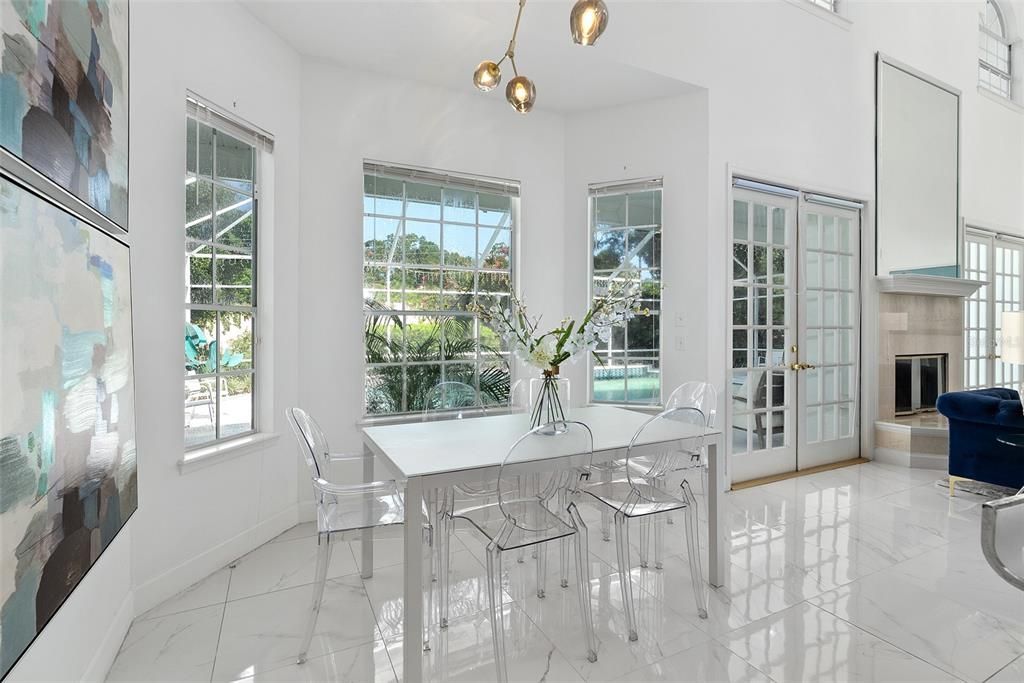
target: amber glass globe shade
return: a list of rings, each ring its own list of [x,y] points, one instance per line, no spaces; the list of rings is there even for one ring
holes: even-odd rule
[[[527,113],[533,108],[536,97],[536,90],[532,81],[524,76],[517,76],[508,82],[506,89],[506,97],[508,101],[515,109],[521,113]]]
[[[499,67],[495,62],[488,60],[484,60],[478,65],[473,75],[473,81],[475,86],[482,91],[486,92],[492,90],[500,83],[501,77],[501,72]]]
[[[603,0],[578,0],[570,12],[570,26],[572,37],[574,42],[581,45],[593,45],[604,31],[608,22],[608,9]]]

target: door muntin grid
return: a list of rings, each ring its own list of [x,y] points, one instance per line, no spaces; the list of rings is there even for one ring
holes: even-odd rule
[[[989,325],[988,316],[991,303],[990,299],[989,284],[981,286],[965,300],[964,307],[964,365],[963,382],[966,389],[973,389],[988,386],[992,351],[989,333]],[[990,254],[992,238],[988,236],[967,235],[964,253],[964,279],[990,282]]]
[[[732,450],[735,454],[786,448],[792,445],[791,424],[792,387],[786,372],[786,349],[793,345],[794,325],[791,301],[793,295],[792,254],[794,222],[792,209],[745,194],[733,200],[732,255],[732,349],[731,354]]]
[[[858,344],[857,321],[859,306],[857,298],[859,269],[856,250],[859,233],[857,217],[849,212],[811,207],[804,210],[801,229],[802,249],[801,292],[804,316],[799,354],[803,363],[814,366],[801,371],[801,427],[804,431],[803,442],[809,444],[842,440],[855,436],[857,429],[856,421]]]
[[[970,389],[992,386],[1019,388],[1022,376],[1020,366],[1000,361],[1001,317],[1003,312],[1020,310],[1022,306],[1022,281],[1024,265],[1024,244],[990,234],[968,233],[965,241],[964,278],[987,282],[965,300],[964,317],[964,387]]]

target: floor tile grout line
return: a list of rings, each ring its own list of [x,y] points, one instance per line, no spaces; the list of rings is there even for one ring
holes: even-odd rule
[[[760,621],[777,616],[783,612],[805,604],[810,607],[826,613],[838,620],[847,624],[852,628],[880,641],[885,643],[915,660],[919,661],[932,668],[950,675],[959,680],[963,680],[956,674],[947,670],[944,666],[921,657],[892,642],[883,636],[838,615],[822,606],[812,603],[810,598],[798,604],[757,620]],[[747,628],[755,621],[715,638],[719,640],[731,633]],[[1018,660],[1013,659],[1006,666]],[[767,676],[768,674],[762,671]]]
[[[806,601],[811,605],[825,612],[859,630],[891,646],[913,658],[922,662],[953,677],[958,680],[962,680],[959,675],[954,672],[949,670],[947,667],[936,662],[931,662],[910,652],[904,648],[892,642],[883,634],[866,626],[861,626],[852,621],[841,616],[822,605],[817,605]]]
[[[373,618],[377,634],[384,649],[385,654],[391,667],[392,674],[396,682],[400,680],[397,673],[392,655],[383,631],[380,626],[380,622],[373,601],[370,597],[370,592],[366,584],[368,580],[375,578],[371,575],[370,579],[364,579],[361,570],[358,575],[360,582],[363,588],[363,593]],[[403,649],[406,646],[404,629],[403,627],[402,640]],[[380,567],[373,566],[374,574]],[[404,558],[401,564],[404,564]],[[355,555],[354,549],[352,554]]]
[[[231,581],[237,560],[228,565],[229,570],[228,579],[228,584],[225,591],[225,600],[221,605],[222,610],[221,617],[221,622],[218,631],[217,639],[214,650],[214,659],[210,674],[210,683],[212,683],[216,672],[217,664],[220,654],[219,650],[221,638],[223,631],[226,616],[227,604],[227,597],[230,593],[230,589]]]
[[[1021,655],[1011,660],[1005,665],[985,679],[983,683],[987,683],[1016,663],[1021,662],[1024,666],[1024,654]]]

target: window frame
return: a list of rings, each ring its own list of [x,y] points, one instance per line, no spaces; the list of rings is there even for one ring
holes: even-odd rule
[[[201,248],[218,249],[232,246],[218,243],[214,234],[210,240],[196,239],[183,233],[186,298],[184,305],[185,323],[190,324],[192,311],[215,312],[214,338],[218,343],[216,369],[212,372],[190,374],[184,370],[183,382],[194,381],[213,386],[214,438],[184,445],[185,461],[196,458],[200,453],[217,451],[235,443],[246,443],[261,433],[262,404],[259,378],[262,374],[260,313],[261,295],[261,280],[259,274],[261,258],[259,246],[262,223],[261,206],[263,154],[272,149],[272,139],[264,133],[254,130],[189,94],[185,119],[187,132],[190,120],[195,122],[197,133],[201,124],[252,149],[252,220],[251,243],[247,253],[251,266],[250,304],[194,303],[190,301],[193,287],[191,283],[191,245]],[[221,367],[220,335],[222,326],[221,317],[222,313],[238,313],[249,317],[252,343],[249,367],[238,370],[226,370]],[[232,377],[249,377],[251,382],[250,429],[222,436],[221,382]],[[185,176],[186,187],[200,178],[209,182],[214,193],[211,200],[212,217],[217,215],[216,190],[220,188],[239,194],[248,194],[217,177],[217,144],[214,138],[211,157],[212,171],[210,177],[189,170],[186,163]],[[211,254],[211,296],[217,289],[217,251]],[[236,254],[246,256],[239,248]]]
[[[366,268],[378,268],[437,272],[439,280],[438,298],[444,296],[443,274],[450,272],[473,274],[473,298],[492,293],[480,289],[480,275],[485,273],[508,274],[509,294],[516,291],[517,281],[521,207],[520,183],[516,181],[365,160],[363,166],[363,203],[362,219],[375,218],[397,221],[396,234],[400,229],[404,236],[407,221],[436,224],[438,228],[438,263],[408,263],[404,254],[400,263],[367,260],[365,233],[361,233],[363,297],[360,322],[365,327],[367,319],[374,315],[392,315],[389,311],[370,308],[366,304]],[[475,353],[473,359],[410,361],[404,353],[398,362],[367,363],[365,337],[361,351],[363,388],[362,407],[362,423],[405,421],[421,413],[423,408],[410,408],[411,399],[408,391],[407,368],[439,366],[442,371],[438,381],[460,381],[446,376],[446,367],[471,364],[473,368],[474,387],[480,399],[480,371],[497,360],[481,348],[481,322],[478,314],[466,309],[445,309],[443,298],[437,308],[406,308],[407,291],[404,281],[399,292],[398,308],[391,308],[404,322],[410,318],[469,318],[473,327]],[[393,412],[370,412],[365,388],[371,369],[401,368],[403,386],[401,410]],[[369,177],[385,178],[402,183],[402,210],[399,216],[366,211],[366,182]],[[473,227],[476,238],[477,263],[472,266],[449,266],[444,262],[446,226],[457,228]],[[480,237],[483,230],[509,231],[508,270],[482,268]],[[434,187],[442,193],[437,220],[408,215],[408,187],[409,183]],[[475,219],[473,223],[457,220],[446,220],[444,213],[444,195],[445,191],[473,192]],[[504,225],[488,225],[480,222],[480,195],[503,196],[509,199],[508,222]],[[516,378],[516,361],[502,339],[500,355],[508,367],[510,388]],[[507,404],[490,404],[482,402],[459,411],[486,410],[490,412],[507,409]]]
[[[1009,101],[1013,101],[1014,94],[1013,81],[1013,45],[1007,33],[1006,18],[1001,7],[996,0],[986,0],[986,11],[990,7],[994,10],[999,22],[1000,32],[996,32],[987,27],[984,22],[984,12],[979,19],[979,29],[980,38],[984,40],[994,40],[1006,48],[1006,63],[1007,67],[1005,71],[997,65],[990,62],[981,54],[983,46],[979,45],[978,67],[979,71],[978,86],[986,91]],[[1005,83],[1005,92],[990,85],[987,79],[981,78],[984,73],[994,76]]]
[[[587,356],[587,394],[589,403],[600,405],[617,405],[633,407],[649,407],[662,405],[664,401],[663,362],[665,353],[664,314],[664,187],[663,178],[658,177],[593,184],[588,187],[588,230],[587,275],[588,307],[592,304],[594,297],[594,283],[595,277],[594,258],[595,238],[598,232],[595,220],[595,198],[613,195],[628,195],[648,191],[655,191],[660,195],[657,231],[661,241],[659,249],[657,266],[659,291],[657,312],[651,314],[657,316],[658,345],[646,360],[654,359],[658,366],[659,382],[656,399],[638,400],[629,400],[629,384],[628,371],[624,375],[623,389],[624,395],[622,400],[600,400],[595,398],[595,368],[597,364],[592,353]],[[642,229],[649,226],[631,226],[628,222],[628,198],[626,224],[620,230]],[[624,338],[623,359],[629,360],[628,341]],[[609,347],[614,337],[614,331],[606,350],[609,355],[615,352]],[[594,352],[600,355],[603,351],[600,346]]]

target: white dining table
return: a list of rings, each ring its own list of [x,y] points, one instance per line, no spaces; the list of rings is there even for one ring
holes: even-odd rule
[[[427,492],[462,482],[496,478],[498,470],[513,443],[529,429],[528,417],[521,413],[463,419],[372,426],[363,428],[364,452],[364,481],[375,481],[375,464],[377,457],[401,479],[405,479],[404,572],[403,586],[404,616],[403,678],[408,683],[419,683],[423,678],[423,653],[419,637],[424,628],[423,594],[429,587],[424,585],[424,500]],[[727,565],[726,545],[721,534],[724,528],[723,495],[726,485],[722,431],[708,428],[703,432],[707,449],[709,486],[706,495],[708,511],[708,581],[713,586],[722,586]],[[650,414],[609,406],[593,406],[571,409],[566,419],[584,422],[593,433],[593,461],[600,462],[625,457],[627,447],[639,427],[650,418]],[[687,423],[665,421],[652,430],[645,430],[642,445],[653,450],[679,439],[699,435],[699,428]],[[373,577],[373,530],[362,535],[362,570],[364,579]],[[547,459],[578,455],[559,452],[560,441],[555,436]]]

